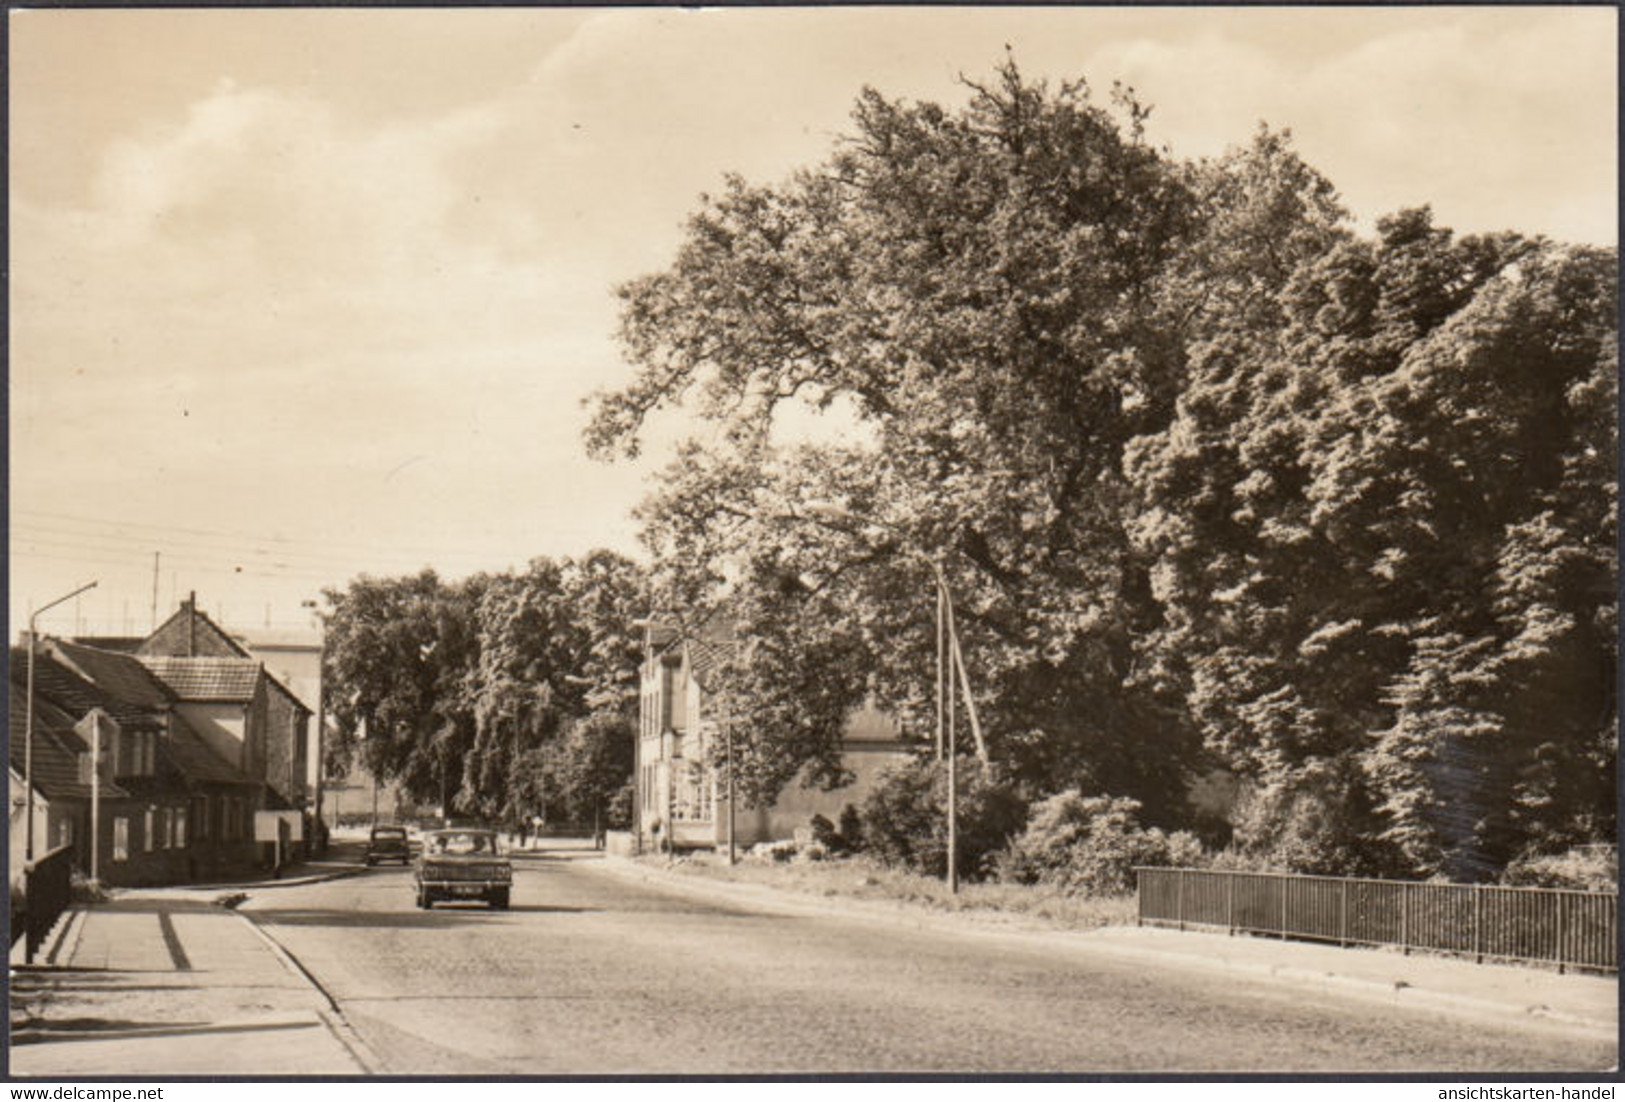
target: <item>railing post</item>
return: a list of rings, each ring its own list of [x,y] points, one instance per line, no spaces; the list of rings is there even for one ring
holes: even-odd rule
[[[1136,868],[1136,927],[1143,927],[1145,907],[1145,870]]]
[[[1226,874],[1227,894],[1227,922],[1229,935],[1234,936],[1236,929],[1234,900],[1236,875],[1233,871]]]
[[[1185,929],[1184,910],[1185,869],[1176,870],[1177,895],[1176,914],[1178,929],[1182,931]]]
[[[1349,881],[1346,877],[1341,879],[1340,908],[1340,934],[1339,941],[1340,947],[1346,947],[1348,943],[1348,901]]]
[[[1410,883],[1401,883],[1400,916],[1400,936],[1402,953],[1408,956],[1410,948],[1409,935],[1409,917]]]
[[[1563,974],[1565,970],[1565,917],[1567,897],[1567,892],[1560,892],[1557,897],[1556,946],[1556,955],[1559,974]]]
[[[1475,963],[1483,964],[1482,919],[1482,885],[1474,884],[1472,888],[1473,910],[1473,950],[1475,958]]]
[[[1284,941],[1287,936],[1287,916],[1288,908],[1287,893],[1290,877],[1283,875],[1279,878],[1280,892],[1280,911],[1279,936]]]

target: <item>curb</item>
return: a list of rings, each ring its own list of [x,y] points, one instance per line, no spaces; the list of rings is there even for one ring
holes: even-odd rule
[[[234,910],[233,914],[240,918],[273,953],[286,970],[302,979],[327,1005],[316,1009],[317,1016],[356,1064],[363,1075],[376,1075],[383,1065],[377,1056],[344,1018],[343,1013],[335,999],[297,959],[246,913]]]
[[[605,861],[581,864],[606,874],[734,901],[760,903],[802,913],[859,918],[915,928],[986,937],[1027,938],[1066,938],[1069,948],[1217,972],[1241,973],[1259,979],[1413,1009],[1453,1013],[1461,1016],[1533,1025],[1616,1040],[1619,1028],[1615,1022],[1553,1010],[1543,1005],[1518,1004],[1416,987],[1403,981],[1385,982],[1279,964],[1255,963],[1188,952],[1115,944],[1108,938],[1091,937],[1085,932],[1004,927],[956,916],[906,911],[854,900],[836,901],[758,885],[741,885],[643,867],[630,859],[610,855]]]

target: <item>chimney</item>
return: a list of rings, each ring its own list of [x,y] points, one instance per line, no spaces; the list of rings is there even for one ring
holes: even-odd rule
[[[187,602],[188,624],[188,657],[196,657],[196,602],[195,591],[190,591]]]

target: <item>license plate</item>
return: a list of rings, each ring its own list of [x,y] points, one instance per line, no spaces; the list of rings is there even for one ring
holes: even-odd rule
[[[460,896],[475,896],[483,894],[484,889],[482,885],[458,885],[453,888],[454,893]]]

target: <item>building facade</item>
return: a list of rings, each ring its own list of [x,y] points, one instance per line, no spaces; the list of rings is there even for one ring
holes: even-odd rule
[[[802,786],[800,777],[793,779],[769,806],[730,805],[726,769],[713,764],[720,758],[725,763],[729,717],[718,689],[720,667],[738,652],[732,629],[710,626],[685,635],[670,625],[645,622],[644,659],[640,673],[640,717],[635,765],[634,837],[641,847],[684,849],[723,847],[728,843],[731,813],[734,844],[738,846],[792,838],[817,814],[837,823],[847,804],[859,806],[888,770],[913,758],[917,748],[904,740],[895,719],[869,706],[849,716],[843,743],[843,764],[852,777],[851,783],[830,791]]]

